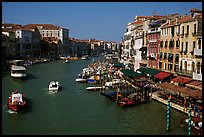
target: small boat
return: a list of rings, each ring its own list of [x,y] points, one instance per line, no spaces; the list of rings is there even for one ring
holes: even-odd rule
[[[11,67],[11,77],[18,78],[23,78],[27,76],[26,69],[26,68],[22,66],[17,66],[15,65]]]
[[[109,82],[105,82],[105,86],[109,87],[113,87],[111,86],[119,84],[121,83],[121,79],[113,79],[113,80]]]
[[[60,85],[58,81],[54,80],[50,82],[49,85],[49,91],[58,92],[60,87]]]
[[[99,86],[100,87],[95,86],[96,87],[87,87],[86,90],[93,91],[97,91],[105,89],[105,86],[101,86],[103,87]]]
[[[81,59],[84,60],[88,60],[88,58],[89,60],[88,55],[84,55],[84,57],[83,55]]]
[[[63,62],[66,63],[70,63],[70,60],[67,59]]]
[[[202,118],[196,117],[192,116],[194,117],[191,117],[191,129],[192,133],[198,135],[202,135]],[[183,118],[182,118],[180,122],[182,127],[188,128],[188,117],[187,116]]]
[[[8,103],[8,109],[12,110],[13,111],[18,113],[18,112],[22,111],[26,108],[27,102],[25,95],[23,93],[19,93],[17,89],[16,91],[12,92],[13,93],[9,96]]]

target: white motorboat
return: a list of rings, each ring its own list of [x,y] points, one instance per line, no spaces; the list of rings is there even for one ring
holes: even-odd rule
[[[84,57],[83,55],[81,59],[84,60],[88,60],[88,58],[89,60],[88,55],[84,55]]]
[[[105,86],[110,87],[114,86],[112,85],[120,84],[122,81],[119,79],[113,79],[113,80],[109,82],[105,82]]]
[[[52,91],[55,92],[53,91],[58,92],[59,91],[60,85],[58,81],[54,80],[50,82],[49,85],[49,91]]]
[[[27,76],[26,69],[25,67],[21,66],[15,66],[15,65],[11,67],[11,77],[20,78],[26,77]]]
[[[70,63],[70,60],[67,59],[63,62],[66,63]]]
[[[101,86],[103,87],[99,86],[98,87],[96,86],[94,87],[87,87],[86,90],[92,91],[96,91],[105,89],[105,86]]]

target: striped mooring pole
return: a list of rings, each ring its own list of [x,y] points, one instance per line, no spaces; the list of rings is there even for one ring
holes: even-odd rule
[[[167,108],[167,126],[166,130],[169,131],[170,129],[170,101],[168,101]]]
[[[191,108],[188,112],[188,135],[191,135]]]
[[[198,107],[198,118],[200,118],[200,107]]]

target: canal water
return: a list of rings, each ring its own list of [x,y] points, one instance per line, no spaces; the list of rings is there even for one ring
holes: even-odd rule
[[[166,131],[166,114],[167,110],[165,105],[153,100],[147,103],[130,107],[119,107],[116,103],[97,92],[86,91],[87,84],[83,83],[76,83],[75,80],[77,76],[82,70],[85,67],[95,59],[99,61],[100,57],[91,57],[90,60],[75,60],[68,63],[64,63],[59,60],[41,64],[36,64],[27,70],[28,76],[26,80],[18,80],[10,77],[10,72],[6,71],[2,71],[2,134],[5,135],[13,134],[18,135],[64,135],[187,135],[187,129],[180,126],[180,120],[185,114],[171,108],[171,124],[170,131]],[[7,100],[12,90],[16,90],[17,88],[20,92],[24,92],[29,100],[29,107],[24,113],[14,114],[10,114],[6,108]],[[62,86],[61,92],[54,94],[49,94],[48,89],[48,85],[51,80],[58,80]]]

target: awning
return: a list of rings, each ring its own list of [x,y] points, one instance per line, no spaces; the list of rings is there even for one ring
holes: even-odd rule
[[[192,81],[192,79],[187,77],[181,76],[179,76],[175,78],[170,81],[174,83],[184,84],[188,82]]]
[[[139,71],[145,74],[147,74],[153,76],[162,71],[150,68],[142,67],[136,70]]]
[[[164,53],[164,58],[165,58],[167,53]]]
[[[171,58],[173,56],[170,52],[168,55],[168,58]]]
[[[163,80],[161,79],[163,79],[171,75],[171,73],[165,72],[161,72],[157,74],[153,77]]]
[[[162,52],[160,52],[160,58],[162,58]]]
[[[192,97],[201,97],[202,99],[202,90],[196,90],[184,87],[178,86],[173,84],[167,83],[161,83],[156,85],[159,87],[165,89],[168,91],[176,92],[179,93],[179,92],[183,93]]]
[[[175,54],[175,58],[179,57],[179,54]]]
[[[141,51],[147,51],[147,47],[142,47],[138,50]]]
[[[138,77],[144,77],[147,76],[143,73],[138,73],[132,70],[126,69],[122,69],[121,72],[126,76],[131,78]]]
[[[116,63],[112,66],[117,67],[124,67],[124,64],[122,63]]]
[[[202,82],[198,81],[194,81],[196,80],[193,81],[186,84],[187,88],[188,87],[197,89],[202,90]]]

